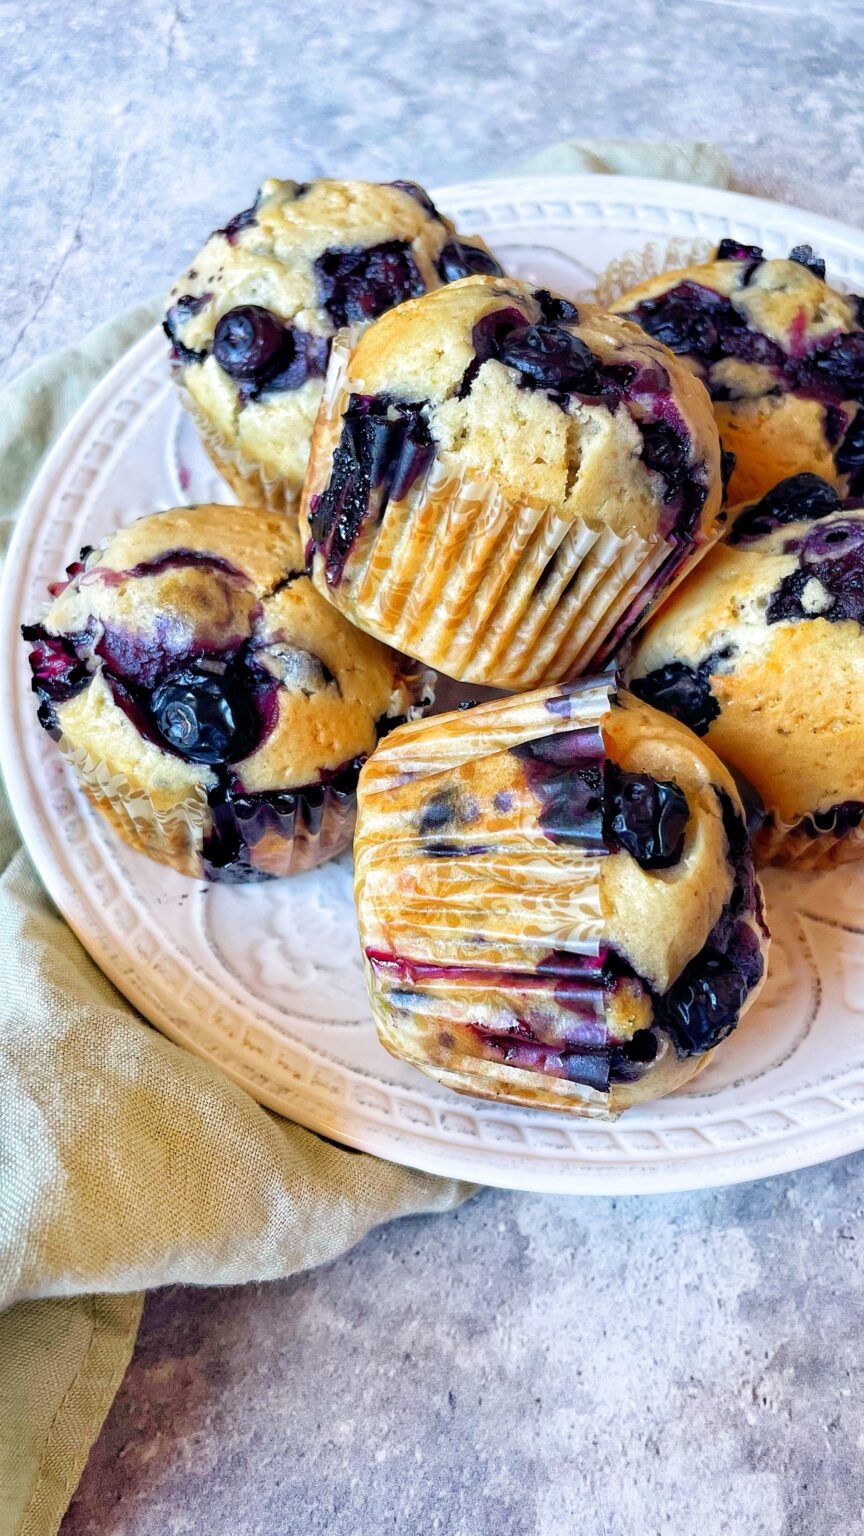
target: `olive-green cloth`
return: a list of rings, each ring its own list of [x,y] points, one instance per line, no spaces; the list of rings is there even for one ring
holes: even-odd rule
[[[473,1191],[471,1185],[438,1179],[339,1148],[265,1110],[211,1066],[172,1044],[146,1023],[102,975],[48,900],[0,801],[0,1300],[0,1536],[54,1536],[131,1356],[146,1288],[172,1283],[231,1284],[286,1276],[330,1260],[383,1220],[410,1213],[450,1210]],[[154,300],[125,312],[74,347],[35,364],[0,395],[0,536],[4,550],[21,500],[48,448],[97,380],[155,319],[160,307]],[[726,163],[708,145],[642,146],[569,140],[519,168],[547,172],[621,170],[727,184]]]

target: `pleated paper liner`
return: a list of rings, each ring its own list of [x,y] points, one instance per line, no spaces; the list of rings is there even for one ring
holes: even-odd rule
[[[849,830],[838,835],[829,831],[811,835],[801,828],[800,823],[785,824],[774,814],[756,836],[754,846],[758,861],[762,864],[772,864],[804,871],[819,871],[864,859],[864,825]]]
[[[340,585],[328,588],[322,555],[315,551],[312,576],[320,590],[345,613],[378,638],[463,681],[515,689],[537,687],[583,671],[607,657],[641,615],[640,597],[645,594],[645,609],[664,569],[671,588],[674,567],[685,570],[690,544],[590,527],[541,502],[516,502],[492,482],[464,472],[455,459],[441,457],[400,501],[389,500],[380,522],[370,515],[350,551]],[[334,346],[313,442],[301,514],[301,532],[306,539],[313,500],[326,490],[350,393],[364,391],[357,380],[352,391],[346,379],[350,346],[340,336]]]
[[[261,508],[274,512],[297,516],[301,497],[281,477],[270,475],[259,465],[246,458],[236,445],[228,443],[213,426],[182,382],[178,380],[177,385],[183,406],[193,421],[206,452],[217,471],[231,488],[241,505]]]
[[[209,806],[205,785],[197,785],[165,808],[157,808],[148,792],[61,736],[59,746],[90,800],[126,843],[153,859],[193,878],[238,880],[296,875],[311,869],[351,848],[356,812],[356,790],[320,783],[268,796],[249,797],[251,815],[228,813],[242,837],[242,863],[226,868],[208,861],[208,839],[221,808]]]
[[[124,841],[140,852],[193,878],[202,876],[201,849],[204,831],[210,818],[204,785],[196,785],[169,806],[158,810],[148,792],[132,785],[126,776],[72,743],[62,734],[58,744],[88,797]]]
[[[583,732],[591,756],[604,752],[598,724],[609,710],[610,679],[602,679],[557,699],[557,715],[535,697],[515,696],[485,707],[482,719],[472,710],[399,731],[364,767],[360,791],[364,812],[355,846],[355,883],[373,1010],[382,1041],[390,1051],[451,1087],[510,1102],[579,1105],[582,1112],[604,1114],[608,1096],[582,1083],[509,1066],[485,1055],[483,1041],[465,1027],[465,1017],[491,1023],[497,1001],[522,989],[536,1000],[554,994],[557,976],[538,977],[538,967],[551,951],[566,950],[575,970],[585,970],[586,1032],[601,1044],[606,1035],[599,957],[603,931],[599,878],[603,846],[557,845],[537,825],[538,804],[521,786],[524,765],[511,749],[564,732]],[[482,782],[484,802],[497,792],[502,809],[494,835],[485,824],[442,829],[442,856],[430,857],[426,846],[434,832],[415,825],[410,787],[417,780],[448,805]],[[484,840],[484,831],[496,844],[491,850],[472,849],[472,857],[446,856],[451,841]],[[460,1008],[459,982],[448,973],[462,970],[468,995]],[[394,963],[369,957],[383,946],[394,951]],[[408,786],[410,810],[399,804],[399,789]]]
[[[666,242],[651,242],[640,251],[629,251],[612,261],[597,277],[594,286],[579,295],[583,300],[607,308],[624,294],[645,281],[669,271],[710,261],[718,244],[705,238],[689,239],[679,237]]]

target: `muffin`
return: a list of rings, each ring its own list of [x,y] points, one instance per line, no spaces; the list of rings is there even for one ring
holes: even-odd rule
[[[764,972],[767,935],[741,803],[730,773],[693,734],[600,677],[511,697],[400,728],[381,745],[361,772],[355,847],[356,897],[368,986],[379,1035],[387,1049],[455,1090],[502,1101],[610,1118],[635,1103],[666,1094],[695,1076],[753,999]]]
[[[795,247],[788,260],[765,259],[761,248],[723,239],[713,261],[660,274],[623,295],[612,305],[685,359],[710,390],[724,449],[735,454],[736,464],[728,494],[732,503],[758,499],[782,479],[808,470],[832,481],[845,495],[864,495],[864,299],[834,291],[825,281],[825,266],[808,245]]]
[[[864,498],[842,501],[833,485],[810,473],[783,480],[761,501],[737,511],[727,540],[715,548],[640,636],[626,672],[632,692],[690,725],[729,765],[751,782],[764,802],[767,817],[756,847],[763,858],[812,868],[860,857],[864,850],[864,538]]]
[[[456,679],[516,689],[571,677],[604,660],[715,533],[721,504],[719,441],[706,391],[674,355],[629,323],[517,281],[475,276],[402,305],[370,326],[352,351],[336,344],[316,428],[300,517],[316,585],[353,621]]]
[[[188,875],[242,881],[305,870],[351,845],[359,767],[386,729],[409,715],[424,680],[384,646],[356,631],[321,598],[305,575],[296,525],[280,515],[241,507],[197,506],[150,515],[115,533],[99,549],[85,548],[64,581],[50,588],[54,600],[40,623],[25,627],[41,724],[54,736],[92,801],[129,844]]]
[[[463,241],[418,185],[405,181],[383,184],[322,180],[305,183],[267,179],[260,187],[255,203],[215,233],[172,289],[164,327],[171,340],[180,389],[213,462],[242,502],[296,512],[332,337],[339,327],[367,322],[406,299],[473,272],[501,272],[481,240]]]

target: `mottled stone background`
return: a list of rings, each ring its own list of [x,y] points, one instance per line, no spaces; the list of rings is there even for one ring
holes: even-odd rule
[[[331,1267],[284,1284],[232,1292],[171,1290],[150,1297],[135,1359],[63,1528],[64,1536],[316,1536],[654,1536],[851,1536],[864,1526],[864,1156],[757,1186],[657,1200],[566,1200],[486,1193],[453,1216],[394,1224]],[[165,286],[208,230],[246,202],[263,174],[409,176],[434,184],[504,167],[565,134],[713,138],[729,151],[737,185],[859,222],[864,218],[861,94],[864,39],[861,0],[536,0],[341,0],[341,4],[143,0],[6,0],[2,17],[2,249],[0,376],[73,339],[122,305]]]

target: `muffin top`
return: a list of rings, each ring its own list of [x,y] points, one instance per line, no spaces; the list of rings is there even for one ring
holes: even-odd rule
[[[864,717],[860,708],[864,671],[864,499],[841,500],[835,488],[815,475],[803,474],[782,482],[758,503],[737,509],[726,541],[715,547],[654,617],[636,643],[626,673],[633,692],[677,716],[706,738],[718,753],[751,782],[775,817],[787,827],[818,814],[824,830],[833,830],[839,813],[864,804]]]
[[[426,1029],[426,1047],[434,1054],[440,998],[450,998],[449,1020],[467,1022],[490,1059],[604,1088],[616,1080],[632,1082],[649,1069],[663,1073],[663,1092],[682,1079],[674,1064],[707,1051],[732,1029],[764,969],[765,930],[740,798],[729,772],[690,731],[601,679],[583,680],[402,727],[382,745],[361,774],[355,855],[361,936],[380,999],[398,1014],[398,1029]]]
[[[425,440],[456,475],[495,480],[514,500],[562,509],[569,517],[616,532],[688,537],[714,520],[720,505],[719,445],[709,402],[702,388],[672,354],[625,321],[514,280],[476,275],[415,300],[384,316],[361,337],[349,360],[346,382],[358,415],[392,418],[402,412],[411,419],[410,439]]]
[[[289,519],[255,510],[224,506],[195,506],[149,515],[110,536],[100,549],[85,548],[63,582],[52,587],[53,601],[40,624],[26,628],[43,726],[70,739],[96,761],[104,758],[119,771],[125,766],[167,788],[174,779],[209,789],[228,775],[235,793],[253,794],[317,783],[374,750],[380,721],[405,717],[412,701],[394,652],[353,628],[319,596],[305,574],[299,536]]]
[[[795,248],[788,259],[765,259],[761,248],[724,239],[712,261],[660,274],[619,297],[611,307],[617,313],[626,315],[683,358],[707,386],[714,400],[744,410],[749,402],[778,402],[780,397],[794,396],[801,406],[796,426],[812,438],[811,414],[818,412],[828,449],[833,448],[838,478],[850,494],[864,493],[864,414],[855,408],[864,398],[864,301],[857,296],[838,293],[825,282],[825,265],[806,244]]]
[[[261,184],[255,203],[215,233],[172,289],[164,326],[191,399],[221,439],[299,488],[332,335],[343,325],[372,320],[393,305],[471,272],[501,271],[481,241],[463,242],[420,187],[410,181],[381,184],[322,179],[308,183],[270,179]]]

